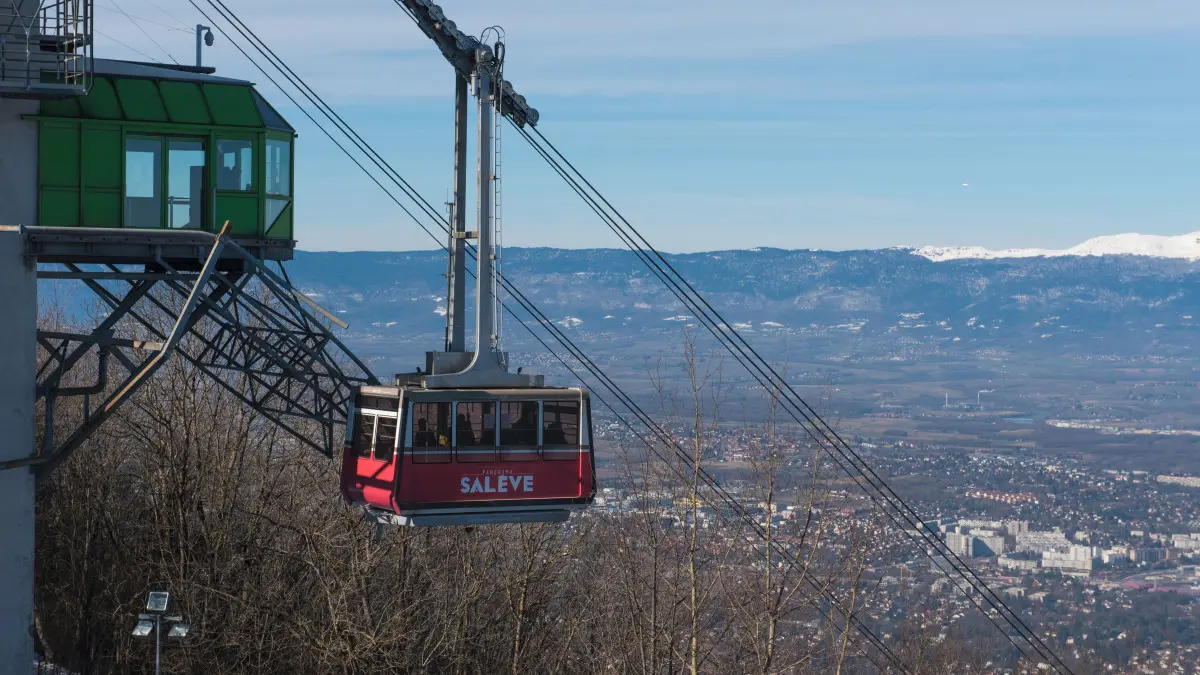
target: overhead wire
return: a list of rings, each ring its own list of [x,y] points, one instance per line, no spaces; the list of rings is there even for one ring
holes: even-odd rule
[[[112,41],[117,44],[122,46],[155,63],[162,63],[161,61],[143,52],[120,40],[97,29],[93,28],[93,32],[102,36]]]
[[[649,243],[557,149],[537,128],[529,130],[509,121],[534,149],[688,309],[696,313],[698,320],[764,388],[777,388],[785,395],[780,399],[786,412],[810,434],[813,440],[835,452],[842,459],[837,463],[880,506],[892,522],[915,543],[920,544],[904,526],[905,521],[938,555],[926,554],[1013,644],[1021,653],[1026,651],[1017,643],[1017,638],[1027,643],[1037,654],[1061,672],[1070,673],[1070,669],[979,576],[939,539],[929,533],[914,510],[892,490],[849,444],[845,442],[741,336],[675,268],[666,258]],[[940,556],[965,583],[980,594],[983,600],[1016,634],[1016,638],[1005,631],[983,606],[941,565]]]
[[[121,7],[117,0],[110,0],[118,11],[122,14],[144,35],[156,46],[167,55],[170,60],[178,66],[178,63],[168,50],[167,50],[156,40],[130,15]]]
[[[189,25],[188,23],[179,18],[179,17],[168,10],[159,2],[155,0],[149,0],[149,4],[166,16],[183,26]],[[191,33],[191,30],[187,31]]]
[[[140,16],[128,14],[127,12],[114,7],[108,7],[97,3],[96,8],[105,10],[111,12],[123,14],[128,18],[158,26],[167,30],[192,34],[193,31],[191,29],[174,26],[151,19]]]
[[[418,209],[445,231],[449,224],[331,108],[242,22],[219,0],[208,0],[209,4],[265,59],[360,150],[408,197],[418,205]],[[446,247],[421,220],[384,186],[381,181],[300,104],[294,97],[193,0],[188,1],[278,89],[379,187],[442,248]],[[554,338],[564,345],[589,372],[605,381],[605,386],[627,405],[631,405],[640,421],[652,428],[658,426],[566,336],[506,278],[502,283],[536,322],[550,329]],[[866,627],[852,610],[847,619],[867,640],[887,657],[894,667],[905,670],[884,643]],[[744,509],[702,468],[700,472],[703,481],[722,496],[722,500],[744,515]],[[598,396],[598,400],[612,412],[664,461],[656,448],[604,399]],[[515,318],[575,376],[583,379],[560,354],[549,348],[547,343],[514,314]],[[796,560],[786,549],[781,549],[781,556],[795,567]],[[678,444],[674,443],[677,452],[682,452],[684,461],[690,464],[690,459]],[[762,528],[751,519],[747,519],[752,530],[758,532]],[[657,432],[661,439],[670,440],[670,436],[659,428]],[[832,597],[835,606],[841,609],[836,597]],[[473,247],[467,247],[473,258]]]

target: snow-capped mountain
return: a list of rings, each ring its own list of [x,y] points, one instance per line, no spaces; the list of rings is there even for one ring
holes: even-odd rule
[[[1101,238],[1071,249],[1076,255],[982,259],[975,255],[938,263],[909,249],[838,251],[739,250],[664,255],[722,314],[723,320],[782,362],[812,348],[860,358],[915,358],[914,354],[964,355],[980,349],[1020,353],[1072,354],[1107,358],[1115,354],[1188,355],[1200,333],[1200,247],[1200,234],[1176,238],[1134,238],[1152,246],[1139,248],[1122,237]],[[671,349],[685,330],[704,331],[685,306],[627,251],[610,249],[569,250],[508,248],[505,252],[505,274],[563,331],[611,356],[625,354],[625,367],[641,368],[647,356]],[[444,343],[445,255],[432,251],[335,253],[298,251],[288,268],[293,281],[351,326],[346,338],[360,356],[381,357],[379,372],[397,372],[424,363],[424,352]],[[543,354],[544,349],[523,333],[519,318],[506,320],[505,343],[511,351]],[[1153,252],[1159,255],[1096,255],[1117,252]]]
[[[1132,233],[1095,237],[1066,250],[1034,249],[1036,248],[995,250],[975,246],[961,247],[939,247],[929,246],[912,249],[912,253],[936,262],[960,259],[987,259],[1075,256],[1130,255],[1193,260],[1200,260],[1200,232],[1174,236],[1149,235]]]

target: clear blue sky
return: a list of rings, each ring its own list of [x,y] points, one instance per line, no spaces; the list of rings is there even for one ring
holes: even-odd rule
[[[444,10],[467,33],[500,23],[508,33],[507,76],[541,113],[540,129],[661,249],[685,251],[766,246],[839,249],[915,245],[1064,248],[1096,235],[1129,232],[1176,234],[1200,230],[1200,5],[1196,0],[906,0],[765,0],[740,7],[715,0],[509,0],[445,0]],[[228,4],[434,203],[444,202],[451,182],[452,86],[450,66],[391,0],[228,0]],[[432,247],[432,243],[220,36],[204,57],[224,75],[254,80],[297,128],[297,236],[309,250],[388,250]],[[505,243],[573,247],[621,245],[514,133],[504,136]],[[96,0],[97,55],[122,58],[194,59],[193,37],[179,29],[203,20],[185,0]]]

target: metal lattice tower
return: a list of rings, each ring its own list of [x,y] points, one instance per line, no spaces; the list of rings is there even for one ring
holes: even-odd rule
[[[74,280],[83,284],[107,308],[107,315],[89,333],[38,331],[37,340],[46,357],[37,373],[37,398],[44,403],[43,435],[35,455],[0,463],[0,470],[29,465],[42,477],[70,456],[173,355],[184,359],[294,437],[300,443],[331,457],[336,426],[344,423],[351,386],[377,383],[365,364],[349,351],[327,324],[347,326],[292,286],[281,266],[277,273],[226,235],[180,231],[170,232],[89,231],[22,227],[28,257],[37,267],[37,279]],[[62,440],[54,438],[56,411],[66,404],[81,405],[81,424]],[[91,386],[65,387],[61,385],[93,350],[98,378]],[[96,261],[124,259],[136,255],[152,255],[154,262],[131,264]]]

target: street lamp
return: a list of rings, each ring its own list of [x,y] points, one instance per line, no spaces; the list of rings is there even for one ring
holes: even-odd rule
[[[207,46],[211,47],[214,43],[214,35],[209,27],[197,24],[195,29],[196,41],[196,67],[199,68],[202,64],[202,46]]]
[[[141,639],[148,639],[153,635],[155,642],[155,671],[156,675],[160,673],[163,630],[167,631],[166,636],[167,640],[181,640],[187,637],[190,631],[190,626],[182,616],[164,616],[170,604],[170,594],[166,591],[151,591],[148,596],[146,607],[147,613],[138,614],[138,621],[132,631],[132,636]]]

